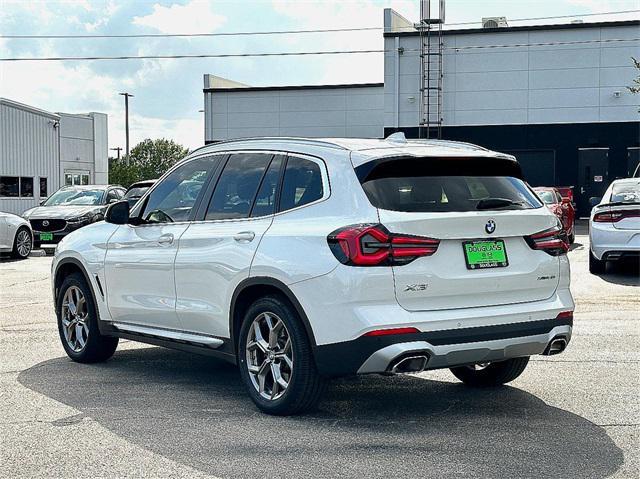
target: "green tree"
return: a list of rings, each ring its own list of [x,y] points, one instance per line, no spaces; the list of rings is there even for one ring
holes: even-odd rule
[[[129,186],[135,182],[148,179],[155,179],[161,176],[172,166],[187,155],[189,150],[183,146],[178,144],[171,140],[163,139],[152,140],[150,139],[145,139],[130,150],[128,165],[126,156],[121,159],[110,162],[109,171],[109,182],[113,184],[119,184],[125,187]]]
[[[634,85],[632,86],[627,87],[627,88],[631,93],[636,94],[640,93],[640,73],[639,73],[637,78],[633,79],[633,81]],[[640,71],[640,60],[639,60],[632,56],[632,60],[636,69]],[[640,108],[638,111],[640,112]]]

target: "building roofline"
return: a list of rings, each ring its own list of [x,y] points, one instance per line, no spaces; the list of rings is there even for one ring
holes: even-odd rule
[[[506,27],[490,28],[485,28],[479,27],[475,28],[447,29],[442,30],[442,35],[461,34],[496,33],[519,31],[561,30],[566,29],[594,28],[625,26],[640,26],[640,20],[620,20],[618,21],[588,22],[580,23],[568,23],[540,25],[523,25]],[[419,36],[419,30],[413,30],[411,31],[388,31],[383,33],[383,37],[390,37]],[[446,27],[445,23],[442,27]]]
[[[267,91],[305,90],[335,89],[354,88],[384,87],[384,83],[361,83],[359,84],[337,84],[323,85],[277,86],[249,87],[225,88],[204,88],[202,92],[244,92]]]
[[[0,97],[0,104],[7,105],[14,108],[26,111],[39,115],[44,116],[58,120],[60,119],[60,116],[57,114],[34,107],[29,105],[12,100],[5,98]]]

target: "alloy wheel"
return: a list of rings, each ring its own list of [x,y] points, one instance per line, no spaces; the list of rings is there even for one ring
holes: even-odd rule
[[[485,369],[492,363],[488,362],[483,362],[485,363],[478,363],[471,365],[470,365],[466,367],[474,371],[480,371]]]
[[[254,387],[263,398],[269,400],[276,400],[282,396],[288,388],[293,373],[293,357],[291,337],[283,321],[276,314],[269,312],[265,312],[257,316],[252,323],[247,335],[246,350],[246,359],[249,376]]]
[[[31,236],[28,231],[23,229],[18,232],[16,239],[16,249],[18,253],[21,257],[27,257],[31,251],[32,245]]]
[[[70,286],[66,291],[63,298],[61,316],[64,336],[69,348],[75,352],[79,352],[83,350],[87,342],[89,333],[88,324],[88,312],[86,299],[82,291],[76,286]]]

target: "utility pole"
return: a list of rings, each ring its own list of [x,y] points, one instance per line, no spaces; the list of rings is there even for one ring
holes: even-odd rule
[[[110,150],[117,151],[117,159],[119,162],[121,154],[120,156],[122,148],[120,147],[113,147],[115,148],[110,148]]]
[[[126,142],[126,153],[127,165],[129,165],[129,150],[130,152],[129,143],[129,119],[128,106],[129,102],[128,101],[129,97],[135,96],[126,92],[122,92],[118,94],[124,96],[125,100],[125,120]]]

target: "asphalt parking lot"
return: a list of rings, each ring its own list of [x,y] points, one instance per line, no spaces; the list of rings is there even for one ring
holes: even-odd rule
[[[640,276],[637,266],[614,268],[600,278],[587,273],[588,237],[580,233],[570,254],[572,269],[572,288],[577,304],[573,339],[564,355],[534,358],[523,375],[506,388],[473,391],[461,385],[447,370],[395,377],[370,376],[336,381],[315,414],[290,418],[275,418],[259,414],[245,393],[235,368],[213,359],[123,341],[112,360],[100,365],[78,365],[68,360],[59,344],[49,285],[50,257],[35,257],[21,262],[0,259],[0,477],[359,477],[640,477]]]

